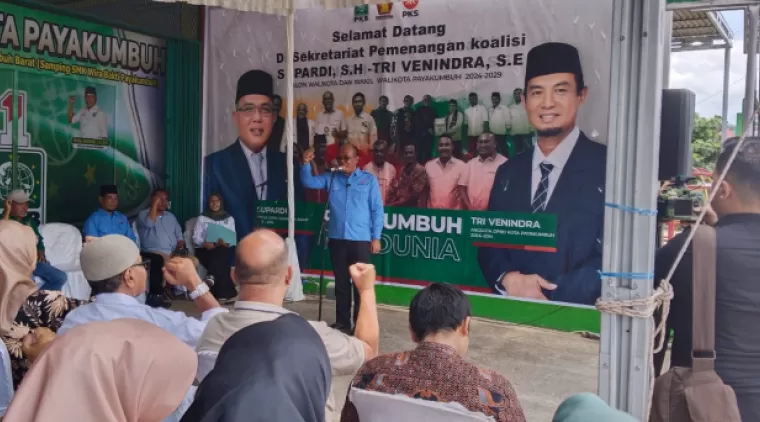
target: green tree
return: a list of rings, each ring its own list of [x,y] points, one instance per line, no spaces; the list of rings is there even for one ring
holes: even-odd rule
[[[721,144],[721,140],[722,120],[720,116],[716,116],[708,118],[696,115],[691,142],[693,167],[700,167],[712,170],[719,155]]]

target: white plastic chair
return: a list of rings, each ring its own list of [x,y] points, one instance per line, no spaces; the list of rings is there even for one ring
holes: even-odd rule
[[[442,403],[416,399],[403,395],[394,395],[359,389],[351,388],[349,392],[349,398],[357,410],[361,422],[416,422],[425,421],[448,422],[495,422],[494,418],[478,412],[473,412],[467,409],[463,405],[454,402]]]
[[[9,352],[4,342],[0,340],[0,360],[2,360],[2,364],[3,374],[2,381],[0,381],[0,418],[4,417],[10,403],[14,394],[13,382]]]
[[[131,228],[134,234],[135,234],[137,248],[140,249],[140,240],[139,233],[137,229],[137,224],[136,220],[131,223]]]
[[[40,226],[39,230],[45,244],[45,256],[51,265],[67,274],[67,281],[62,290],[64,295],[71,298],[89,301],[91,289],[81,270],[79,257],[82,249],[82,239],[81,234],[77,228],[71,225],[62,223],[49,223]]]

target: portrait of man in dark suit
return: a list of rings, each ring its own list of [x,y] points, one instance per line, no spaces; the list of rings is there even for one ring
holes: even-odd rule
[[[482,247],[479,251],[479,263],[485,279],[495,292],[512,297],[559,301],[592,305],[601,293],[601,282],[598,272],[601,268],[606,160],[606,147],[589,139],[576,125],[577,115],[587,96],[579,54],[575,47],[562,43],[551,42],[534,47],[527,56],[523,102],[530,122],[538,134],[537,145],[514,157],[499,167],[489,199],[488,210],[496,212],[555,214],[557,218],[557,249],[555,253]]]
[[[206,198],[213,193],[219,193],[223,198],[226,210],[234,217],[237,237],[241,239],[256,228],[256,205],[259,200],[282,200],[287,199],[286,155],[281,152],[279,143],[282,133],[274,134],[273,129],[277,116],[273,102],[275,96],[273,90],[273,77],[263,70],[251,70],[242,75],[237,83],[233,120],[238,130],[239,137],[228,147],[205,157],[204,194]]]

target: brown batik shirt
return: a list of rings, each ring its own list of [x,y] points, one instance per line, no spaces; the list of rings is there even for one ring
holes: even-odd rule
[[[404,166],[398,171],[396,177],[391,183],[386,200],[386,205],[405,207],[415,207],[424,206],[420,202],[428,192],[429,188],[429,180],[424,167],[416,163],[410,173]]]
[[[438,402],[455,402],[474,412],[479,412],[492,417],[498,422],[525,422],[525,416],[512,386],[504,377],[494,372],[468,363],[457,354],[453,348],[438,343],[422,342],[412,351],[380,356],[364,364],[352,381],[351,387],[355,388],[390,394],[403,394],[416,399]],[[360,422],[356,407],[347,399],[341,418],[341,422]]]

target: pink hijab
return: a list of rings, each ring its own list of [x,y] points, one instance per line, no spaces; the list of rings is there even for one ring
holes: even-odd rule
[[[31,228],[15,221],[0,219],[0,335],[6,336],[10,334],[11,328],[18,312],[28,297],[38,289],[31,277],[37,262],[37,252],[36,248],[37,240],[35,233]]]
[[[33,365],[13,398],[3,422],[42,422],[55,421],[100,422],[160,422],[172,413],[181,403],[193,381],[197,370],[197,358],[194,351],[174,336],[153,324],[133,319],[119,319],[107,322],[93,322],[77,326],[54,340]]]

